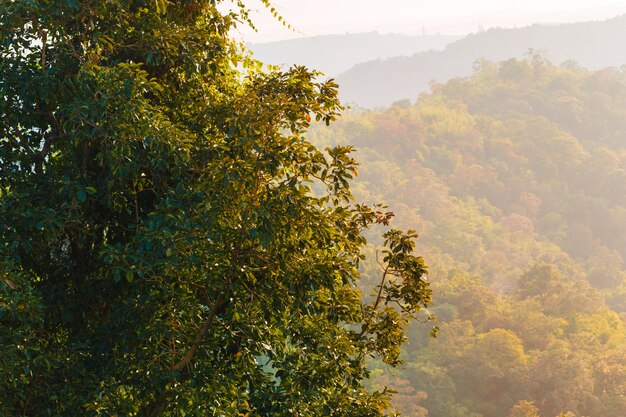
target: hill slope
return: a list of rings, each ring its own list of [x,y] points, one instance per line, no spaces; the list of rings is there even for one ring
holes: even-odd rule
[[[626,15],[605,21],[555,25],[537,25],[516,29],[493,29],[480,33],[471,35],[449,45],[442,51],[432,51],[419,53],[409,57],[399,57],[362,63],[338,76],[337,80],[341,86],[343,100],[367,107],[384,106],[401,99],[415,99],[420,93],[428,90],[430,81],[445,82],[452,78],[468,76],[472,73],[473,64],[480,58],[498,61],[513,58],[521,58],[530,48],[538,51],[554,62],[559,63],[569,60],[574,60],[584,67],[596,69],[626,64],[626,43],[621,41],[626,38]]]
[[[484,61],[476,67],[474,76],[437,85],[432,93],[422,95],[414,105],[403,102],[386,109],[349,113],[330,129],[315,129],[310,133],[318,144],[353,143],[362,166],[354,188],[357,201],[385,201],[396,214],[393,225],[420,231],[418,252],[423,254],[428,264],[441,331],[437,339],[429,339],[427,325],[413,328],[405,354],[406,368],[391,376],[382,364],[372,372],[372,390],[390,386],[399,392],[394,403],[409,417],[487,417],[605,417],[626,416],[626,264],[626,74],[617,70],[588,71],[572,65],[556,67],[538,55],[523,61],[511,60],[500,63]],[[366,283],[376,285],[373,279],[375,263],[362,266]],[[375,245],[371,245],[371,258],[375,258]]]
[[[358,63],[379,58],[385,58],[397,56],[409,56],[421,51],[436,50],[442,49],[448,44],[461,38],[457,36],[436,35],[414,36],[394,34],[381,35],[374,32],[368,33],[319,36],[267,43],[247,44],[261,62],[279,65],[303,65],[320,70],[329,76],[335,76]]]

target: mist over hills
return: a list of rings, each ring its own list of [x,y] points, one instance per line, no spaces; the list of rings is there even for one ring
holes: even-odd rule
[[[587,70],[574,65],[558,66],[535,54],[523,60],[481,61],[470,76],[435,85],[430,93],[422,94],[415,103],[402,101],[384,109],[348,111],[332,126],[313,126],[309,134],[318,147],[352,144],[361,165],[353,187],[356,201],[387,203],[394,212],[393,227],[418,230],[417,252],[425,257],[434,294],[434,312],[441,330],[436,340],[428,337],[428,326],[413,326],[403,356],[406,366],[391,374],[383,362],[372,367],[371,389],[392,388],[398,392],[393,403],[407,417],[626,417],[626,77],[626,72],[617,69]],[[380,266],[374,261],[362,265],[364,289],[377,285]],[[368,258],[374,260],[380,243],[373,234],[369,237]]]
[[[429,85],[432,81],[445,82],[453,78],[469,76],[472,72],[474,64],[480,58],[497,61],[523,57],[531,49],[537,51],[551,61],[559,64],[571,60],[586,68],[597,69],[608,67],[619,67],[626,63],[626,43],[622,42],[626,35],[626,15],[603,21],[599,21],[552,25],[538,24],[522,28],[506,29],[498,28],[471,35],[448,45],[443,51],[429,51],[417,53],[409,57],[396,57],[389,59],[380,59],[359,64],[337,77],[342,98],[346,102],[365,107],[374,107],[388,105],[400,99],[416,99],[419,94],[429,90]]]
[[[358,63],[383,58],[388,58],[398,56],[410,56],[416,53],[431,50],[440,50],[450,43],[461,38],[460,36],[442,35],[431,35],[415,36],[395,34],[379,34],[375,32],[367,33],[319,36],[266,43],[252,43],[247,45],[254,53],[255,57],[266,63],[289,66],[294,64],[303,65],[323,71],[327,75],[332,77],[351,68]]]

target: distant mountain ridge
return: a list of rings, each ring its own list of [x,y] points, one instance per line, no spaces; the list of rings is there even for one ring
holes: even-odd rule
[[[498,28],[471,35],[448,45],[444,50],[421,52],[409,57],[398,57],[361,63],[336,77],[340,87],[340,94],[344,101],[366,107],[385,106],[402,99],[416,99],[420,93],[428,91],[430,81],[445,82],[452,78],[469,76],[476,61],[481,58],[497,61],[522,57],[531,49],[539,52],[549,60],[557,64],[570,60],[576,61],[579,65],[591,69],[598,69],[608,67],[620,67],[626,63],[626,14],[609,20],[553,25],[538,24],[522,28],[506,29]]]
[[[440,35],[431,35],[415,36],[395,34],[379,34],[375,32],[367,33],[317,36],[267,43],[251,43],[247,45],[254,53],[255,57],[266,63],[289,66],[295,64],[302,65],[322,71],[327,75],[331,77],[345,71],[359,63],[376,59],[400,56],[410,56],[418,52],[443,49],[448,44],[461,38],[460,36]]]

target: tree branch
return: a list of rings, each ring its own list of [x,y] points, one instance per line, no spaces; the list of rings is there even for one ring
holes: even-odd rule
[[[46,64],[47,42],[47,33],[44,29],[42,36],[41,34],[42,40],[41,61],[40,63],[42,70],[45,70]]]
[[[14,144],[14,146],[23,148],[28,154],[30,156],[37,159],[37,155],[33,150],[28,143],[27,139],[23,135],[18,133],[19,140],[18,138],[17,138],[13,135],[7,132],[6,131],[6,135],[9,140]]]
[[[170,367],[170,371],[180,371],[190,363],[202,343],[204,338],[212,326],[216,318],[222,307],[225,296],[224,291],[218,295],[210,315],[205,321],[202,327],[196,336],[190,349],[185,354],[182,359],[175,363]],[[139,415],[144,415],[150,417],[158,417],[167,408],[167,389],[164,387],[160,395],[150,405],[146,404],[140,411]],[[173,377],[175,380],[177,377]]]
[[[382,292],[386,279],[389,270],[389,266],[387,265],[384,270],[384,272],[380,282],[379,287],[378,293],[372,309],[372,314],[376,311],[380,302],[382,298]],[[369,327],[370,321],[368,321],[363,324],[359,337],[360,338],[366,333]]]
[[[198,334],[197,334],[191,347],[185,354],[181,360],[180,360],[171,367],[171,371],[179,371],[188,365],[194,357],[204,338],[212,326],[215,319],[222,306],[224,298],[224,293],[220,293],[209,316],[205,321],[204,324]]]

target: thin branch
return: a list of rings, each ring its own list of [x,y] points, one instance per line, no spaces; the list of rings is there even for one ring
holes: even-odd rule
[[[375,256],[376,261],[381,268],[384,269],[386,268],[384,264],[379,260],[379,252],[380,251],[376,250],[376,258]]]
[[[208,318],[206,319],[204,324],[196,336],[190,349],[185,354],[182,359],[172,366],[171,371],[179,371],[185,367],[190,363],[203,341],[206,335],[212,326],[224,300],[224,293],[220,293]]]
[[[47,43],[47,32],[43,30],[42,39],[42,43],[41,62],[41,66],[42,70],[45,70],[46,64]]]
[[[382,298],[382,292],[388,272],[389,268],[389,266],[388,265],[385,269],[379,285],[379,288],[376,300],[375,300],[372,311],[376,311],[380,302]],[[369,327],[369,321],[363,324],[359,337],[360,338],[366,333]]]
[[[137,191],[137,187],[138,186],[134,185],[134,202],[136,229],[137,233],[139,233],[140,226],[139,215],[139,207]]]
[[[388,273],[389,267],[390,266],[387,266],[384,271],[381,281],[379,285],[379,290],[373,308],[374,312],[376,310],[379,304],[382,297],[382,290]]]
[[[44,141],[41,152],[40,153],[40,157],[43,161],[47,155],[50,149],[53,136],[55,136],[52,134],[48,134],[50,135],[45,135]]]
[[[213,305],[212,311],[205,321],[202,327],[196,335],[190,348],[178,362],[172,364],[169,371],[173,372],[180,371],[189,365],[203,342],[204,339],[222,310],[224,306],[224,302],[228,292],[227,289],[232,279],[227,279],[223,291],[219,293]],[[146,404],[142,409],[138,415],[146,415],[150,417],[158,417],[164,411],[167,406],[167,388],[165,385],[162,392],[157,399],[151,404]],[[176,380],[180,376],[173,376],[172,379]]]

